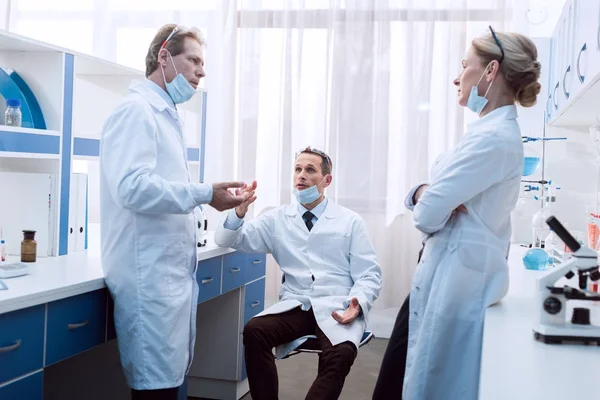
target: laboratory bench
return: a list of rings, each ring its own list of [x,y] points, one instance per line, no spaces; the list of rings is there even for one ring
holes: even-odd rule
[[[119,364],[112,313],[113,305],[104,282],[99,249],[92,249],[57,257],[38,258],[26,276],[3,280],[9,289],[0,291],[0,399],[85,399],[101,398],[100,392],[110,386],[110,396],[104,392],[105,399],[129,399],[129,394]],[[264,309],[266,255],[241,253],[214,245],[212,232],[206,246],[198,249],[198,267],[196,272],[199,288],[196,347],[193,364],[180,392],[180,400],[188,396],[219,399],[238,399],[248,392],[241,336],[244,324]],[[55,382],[61,379],[65,382],[62,386]],[[93,390],[101,391],[93,397]]]
[[[512,244],[509,258],[510,286],[508,294],[498,303],[488,308],[485,317],[479,393],[479,400],[524,400],[537,399],[552,400],[556,399],[597,398],[600,394],[600,346],[577,344],[545,344],[534,339],[533,325],[538,307],[535,301],[536,291],[536,279],[543,271],[526,270],[521,259],[528,248]],[[585,306],[591,309],[591,323],[600,326],[600,303],[586,302]]]

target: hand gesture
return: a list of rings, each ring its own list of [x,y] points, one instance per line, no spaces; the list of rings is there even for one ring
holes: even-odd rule
[[[361,311],[361,307],[359,303],[357,298],[352,298],[349,306],[346,310],[341,317],[335,310],[332,314],[332,316],[339,324],[348,324],[352,322],[360,315]]]
[[[256,200],[256,196],[254,194],[255,191],[257,186],[257,182],[253,180],[252,184],[251,184],[243,188],[236,189],[234,193],[238,196],[241,196],[248,192],[254,193],[253,195],[241,204],[235,208],[238,218],[243,218],[247,212],[250,205]]]
[[[222,211],[236,207],[242,204],[252,197],[254,196],[254,191],[246,191],[241,194],[235,194],[229,191],[229,189],[242,188],[247,188],[246,184],[242,182],[227,182],[225,183],[217,183],[213,184],[213,197],[209,205],[219,211]]]

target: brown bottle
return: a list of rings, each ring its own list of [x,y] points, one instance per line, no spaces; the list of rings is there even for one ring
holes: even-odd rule
[[[34,240],[36,231],[23,230],[24,238],[21,244],[21,262],[36,262],[37,250],[37,242]]]

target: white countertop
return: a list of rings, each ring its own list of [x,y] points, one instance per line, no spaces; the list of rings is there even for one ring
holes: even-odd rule
[[[0,290],[0,314],[57,300],[103,288],[105,286],[98,241],[90,235],[90,244],[97,243],[89,250],[59,257],[38,257],[37,262],[29,264],[31,269],[29,274],[21,277],[2,279],[9,290]],[[227,248],[221,248],[214,244],[213,233],[209,232],[207,246],[198,249],[198,261],[204,260],[229,253],[235,250]],[[19,261],[19,257],[9,257],[7,261]]]
[[[542,271],[529,271],[523,266],[522,257],[527,249],[519,246],[512,246],[509,262],[510,268],[510,291],[503,300],[487,310],[485,319],[480,382],[480,400],[515,400],[594,399],[600,398],[600,346],[590,346],[570,344],[548,345],[534,340],[532,329],[536,307],[535,300],[535,281]],[[600,325],[600,304],[594,303],[591,316],[593,324]],[[585,306],[590,307],[589,301]]]

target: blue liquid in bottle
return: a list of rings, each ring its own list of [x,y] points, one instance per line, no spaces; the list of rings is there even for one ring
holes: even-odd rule
[[[550,263],[551,265],[551,261],[549,256],[544,249],[538,248],[533,248],[528,250],[525,254],[523,258],[523,262],[526,268],[530,270],[545,270]]]

